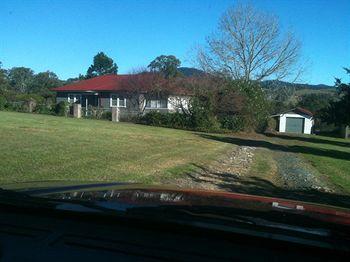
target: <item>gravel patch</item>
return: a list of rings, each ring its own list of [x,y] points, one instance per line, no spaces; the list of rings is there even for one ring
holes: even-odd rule
[[[278,174],[284,186],[289,189],[303,190],[312,189],[327,192],[332,192],[323,182],[319,180],[311,169],[311,168],[306,165],[304,161],[299,158],[299,157],[292,153],[279,152],[275,158],[277,162]]]
[[[231,173],[237,176],[241,176],[245,174],[249,169],[253,161],[254,153],[254,151],[257,149],[254,147],[245,146],[241,146],[236,149],[232,151],[227,155],[218,161],[218,164],[211,167],[211,171],[213,171],[218,172],[223,171],[226,173]]]
[[[255,147],[243,146],[239,146],[230,151],[225,155],[216,160],[211,166],[207,167],[199,167],[200,171],[190,174],[185,178],[177,179],[175,182],[178,187],[193,188],[198,188],[208,190],[221,190],[225,185],[230,186],[236,185],[240,185],[240,177],[244,175],[248,172],[253,161]]]
[[[237,146],[226,154],[222,156],[208,167],[198,167],[199,171],[175,180],[175,184],[179,187],[186,188],[197,188],[207,190],[213,190],[240,191],[253,193],[256,191],[263,192],[271,190],[276,190],[276,182],[282,190],[302,191],[315,190],[322,192],[334,192],[325,183],[318,178],[315,170],[302,159],[295,154],[279,151],[275,151],[273,155],[277,168],[271,177],[274,181],[266,178],[262,178],[258,181],[259,177],[251,177],[249,173],[254,157],[256,148],[248,146]]]

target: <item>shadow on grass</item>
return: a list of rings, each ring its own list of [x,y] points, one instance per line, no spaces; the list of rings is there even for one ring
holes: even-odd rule
[[[255,177],[244,178],[227,173],[214,173],[204,167],[196,166],[203,171],[203,175],[198,176],[194,174],[187,174],[192,180],[198,183],[211,183],[220,189],[230,192],[247,194],[263,196],[283,198],[289,199],[337,206],[342,207],[350,208],[350,196],[348,195],[335,194],[335,193],[319,191],[315,189],[288,189],[277,186],[267,180]]]
[[[322,144],[328,144],[338,146],[346,147],[350,147],[350,142],[335,141],[319,138],[317,136],[313,137],[310,137],[295,135],[277,134],[269,133],[264,134],[269,137],[275,138],[279,138],[289,140],[295,140],[303,142],[317,143]]]
[[[197,134],[203,138],[234,144],[240,146],[249,146],[253,147],[270,149],[270,150],[287,152],[309,154],[319,156],[334,158],[342,160],[350,161],[350,153],[348,152],[341,151],[330,149],[325,149],[299,145],[281,145],[272,143],[268,141],[247,139],[234,137],[220,136],[204,134]]]

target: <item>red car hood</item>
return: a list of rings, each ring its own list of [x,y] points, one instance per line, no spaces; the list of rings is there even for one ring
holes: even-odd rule
[[[16,191],[25,193],[34,196],[58,199],[91,201],[108,203],[116,208],[145,207],[175,206],[198,207],[214,207],[233,208],[239,210],[246,210],[264,212],[276,211],[282,214],[297,214],[325,222],[344,225],[350,225],[350,209],[299,201],[278,198],[235,193],[231,193],[219,191],[210,191],[182,189],[161,186],[148,186],[136,184],[120,183],[89,183],[91,184],[72,182],[62,184],[62,182],[47,182],[45,183],[23,183],[18,186]]]

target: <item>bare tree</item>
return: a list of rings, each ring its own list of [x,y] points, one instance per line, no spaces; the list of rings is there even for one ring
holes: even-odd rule
[[[189,114],[189,109],[191,101],[191,97],[194,93],[191,86],[194,80],[194,78],[176,77],[177,78],[167,79],[164,85],[164,90],[165,88],[166,92],[162,92],[168,96],[168,102],[175,111],[178,112]]]
[[[207,72],[228,76],[236,80],[242,80],[246,81],[255,80],[260,81],[267,78],[282,79],[287,77],[298,76],[300,67],[298,65],[301,45],[291,32],[281,35],[279,23],[276,17],[258,10],[251,6],[238,5],[227,10],[221,18],[217,32],[207,39],[207,46],[198,50],[197,59],[201,68]]]
[[[167,81],[164,78],[160,73],[150,72],[143,68],[133,70],[128,76],[123,77],[122,81],[122,85],[125,90],[125,96],[133,106],[134,110],[138,114],[142,115],[146,107],[146,100],[152,97],[159,97],[163,96],[167,89],[166,88]]]

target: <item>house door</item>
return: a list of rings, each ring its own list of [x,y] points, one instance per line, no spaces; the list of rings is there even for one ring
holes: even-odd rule
[[[295,133],[304,133],[304,118],[300,118],[288,117],[286,119],[286,132]]]

